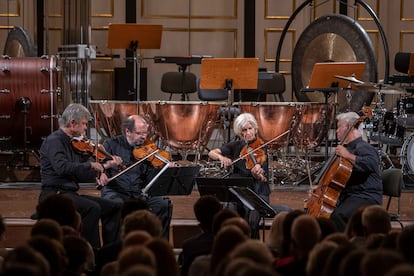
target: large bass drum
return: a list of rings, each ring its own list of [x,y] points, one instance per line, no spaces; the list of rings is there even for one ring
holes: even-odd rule
[[[39,147],[44,138],[58,127],[57,117],[57,102],[56,87],[57,79],[56,60],[55,56],[38,58],[32,57],[11,58],[5,55],[0,61],[0,103],[1,107],[0,114],[0,138],[2,147],[7,149],[20,148],[34,148]]]
[[[401,151],[400,162],[403,167],[403,170],[404,180],[406,184],[409,183],[414,184],[414,134],[411,134],[410,136],[406,138],[401,149]]]

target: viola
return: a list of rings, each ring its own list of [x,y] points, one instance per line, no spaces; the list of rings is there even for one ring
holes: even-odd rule
[[[106,151],[104,147],[100,144],[96,145],[89,140],[86,136],[81,136],[77,137],[73,137],[71,141],[71,144],[75,151],[81,154],[95,157],[101,162],[105,160],[105,159],[109,159],[112,160],[112,158],[111,154]]]
[[[153,141],[149,140],[147,140],[141,145],[133,150],[133,155],[135,159],[140,160],[147,157],[150,154],[158,150],[155,154],[148,158],[148,159],[151,163],[151,165],[158,168],[170,162],[171,158],[171,156],[169,152],[162,150],[158,149],[156,145]]]
[[[264,142],[260,138],[256,138],[255,140],[250,143],[246,144],[243,148],[240,153],[240,156],[245,156],[246,164],[246,168],[250,170],[257,164],[261,165],[266,161],[267,157],[265,151],[261,148],[263,148]],[[260,175],[260,179],[262,182],[266,182],[267,180],[265,176],[264,175]]]

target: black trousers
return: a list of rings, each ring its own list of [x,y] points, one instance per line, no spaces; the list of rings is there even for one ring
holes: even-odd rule
[[[171,201],[168,197],[156,196],[150,197],[152,196],[146,196],[143,194],[138,194],[129,196],[119,193],[113,191],[109,191],[102,195],[105,199],[114,202],[118,202],[119,204],[123,204],[123,202],[131,198],[136,198],[141,199],[147,202],[150,211],[156,215],[161,221],[163,228],[161,236],[169,240],[170,225],[172,217],[173,206]]]
[[[121,210],[122,204],[109,200],[98,197],[86,195],[79,195],[78,193],[70,191],[59,191],[59,193],[64,194],[73,199],[82,219],[82,226],[81,233],[84,238],[89,241],[93,248],[99,248],[102,246],[99,228],[99,223],[101,220],[102,228],[102,240],[104,245],[115,241],[120,238]],[[54,191],[42,191],[40,198],[44,198],[48,194],[57,192]]]

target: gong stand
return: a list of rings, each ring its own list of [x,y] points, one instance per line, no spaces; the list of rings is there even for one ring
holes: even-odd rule
[[[201,64],[200,89],[222,89],[226,89],[228,93],[227,103],[228,117],[229,123],[227,137],[227,142],[230,142],[231,124],[231,108],[234,89],[257,89],[258,77],[258,66],[259,62],[257,58],[209,58],[207,59],[202,59]]]
[[[128,23],[124,24],[109,24],[108,35],[108,49],[126,49],[132,52],[133,56],[132,60],[134,65],[133,93],[135,94],[137,105],[137,114],[141,113],[140,112],[139,104],[140,106],[140,66],[142,58],[138,54],[138,49],[160,49],[161,43],[162,25],[137,24]],[[126,58],[127,61],[131,59]]]

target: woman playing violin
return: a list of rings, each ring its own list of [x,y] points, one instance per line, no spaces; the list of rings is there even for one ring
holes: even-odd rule
[[[169,228],[172,212],[172,206],[168,198],[160,197],[150,197],[142,193],[142,189],[156,176],[160,169],[154,166],[148,158],[131,169],[115,178],[102,188],[101,195],[103,198],[118,202],[123,202],[131,198],[139,198],[144,200],[149,204],[149,209],[157,215],[161,220],[164,226],[163,233],[163,237],[168,237]],[[121,157],[124,164],[127,168],[134,164],[138,161],[134,155],[137,150],[147,144],[149,124],[143,116],[137,115],[131,115],[124,120],[122,127],[122,135],[117,136],[105,141],[104,146],[107,152]],[[119,173],[119,169],[111,168],[104,172],[111,177]]]
[[[258,124],[254,116],[249,113],[242,113],[234,120],[233,125],[234,132],[240,139],[229,143],[219,148],[215,148],[208,153],[209,157],[214,160],[219,160],[224,168],[226,168],[232,165],[233,167],[230,177],[252,177],[254,180],[254,191],[259,195],[267,202],[269,202],[270,189],[267,178],[268,178],[268,163],[266,149],[262,148],[253,152],[252,154],[247,154],[244,158],[240,158],[242,152],[255,150],[252,145],[259,147],[261,143],[257,143]],[[260,218],[257,211],[250,212],[243,210],[239,206],[237,211],[241,212],[245,211],[245,217],[248,221],[252,229],[252,238],[259,238],[259,229],[258,229]],[[252,166],[247,166],[248,163],[252,163]],[[289,209],[282,207],[281,205],[281,209]],[[234,160],[239,160],[235,162]]]

